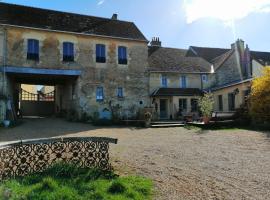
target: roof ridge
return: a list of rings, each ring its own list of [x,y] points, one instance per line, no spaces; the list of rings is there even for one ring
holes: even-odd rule
[[[33,6],[23,5],[12,3],[0,2],[0,6],[3,5],[7,5],[19,7],[29,8],[33,9],[46,11],[59,13],[66,14],[75,15],[83,17],[90,17],[106,20],[112,21],[116,21],[130,23],[134,23],[134,22],[122,20],[116,19],[118,20],[112,20],[114,19],[104,17],[96,16],[91,15],[83,14],[72,12],[57,10],[46,8],[37,7]]]
[[[195,48],[199,48],[204,49],[202,48],[215,49],[219,49],[226,50],[230,50],[230,48],[226,48],[216,47],[206,47],[196,46],[192,46],[192,45],[189,47]]]

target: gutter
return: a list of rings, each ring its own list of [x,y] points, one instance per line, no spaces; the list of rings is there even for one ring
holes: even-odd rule
[[[243,84],[249,82],[250,82],[254,79],[252,78],[248,78],[250,79],[245,79],[245,80],[233,83],[232,83],[225,85],[213,88],[207,89],[205,90],[210,90],[212,92],[220,90],[226,88],[234,86]]]
[[[63,33],[73,34],[78,35],[90,36],[97,37],[109,38],[114,39],[127,40],[131,41],[135,41],[149,43],[149,41],[148,40],[144,40],[138,39],[127,38],[112,36],[101,35],[97,34],[85,33],[80,33],[69,31],[64,31],[49,29],[43,28],[39,28],[23,26],[7,24],[4,24],[0,23],[0,25],[12,27],[21,28],[36,30],[52,32]]]
[[[189,74],[214,74],[211,72],[188,72],[174,71],[153,71],[149,70],[150,73],[174,73]]]

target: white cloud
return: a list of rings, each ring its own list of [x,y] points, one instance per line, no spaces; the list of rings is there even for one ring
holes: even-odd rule
[[[232,21],[244,18],[252,13],[270,12],[270,0],[185,0],[184,6],[186,13],[187,23],[191,23],[202,18],[215,18],[221,20],[226,24]]]
[[[99,6],[103,4],[105,1],[106,0],[98,0],[97,6],[98,5]]]

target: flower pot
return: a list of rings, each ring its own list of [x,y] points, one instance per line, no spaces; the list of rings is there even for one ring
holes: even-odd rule
[[[210,121],[210,117],[206,116],[203,116],[203,120],[204,124],[208,124]]]
[[[4,127],[8,128],[6,127],[9,127],[11,122],[9,121],[11,120],[5,120],[3,121]]]

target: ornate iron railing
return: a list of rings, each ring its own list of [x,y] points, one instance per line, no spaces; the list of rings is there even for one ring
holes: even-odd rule
[[[98,168],[104,170],[111,170],[111,165],[109,162],[109,143],[117,144],[117,139],[92,137],[80,138],[75,138],[62,138],[48,139],[30,140],[10,143],[0,146],[0,180],[28,175],[32,173],[43,171],[55,163],[60,162],[65,162],[73,164],[81,168]]]
[[[53,91],[49,93],[45,93],[39,92],[36,94],[29,92],[25,90],[21,89],[21,100],[24,101],[54,101],[55,99],[55,91]]]

